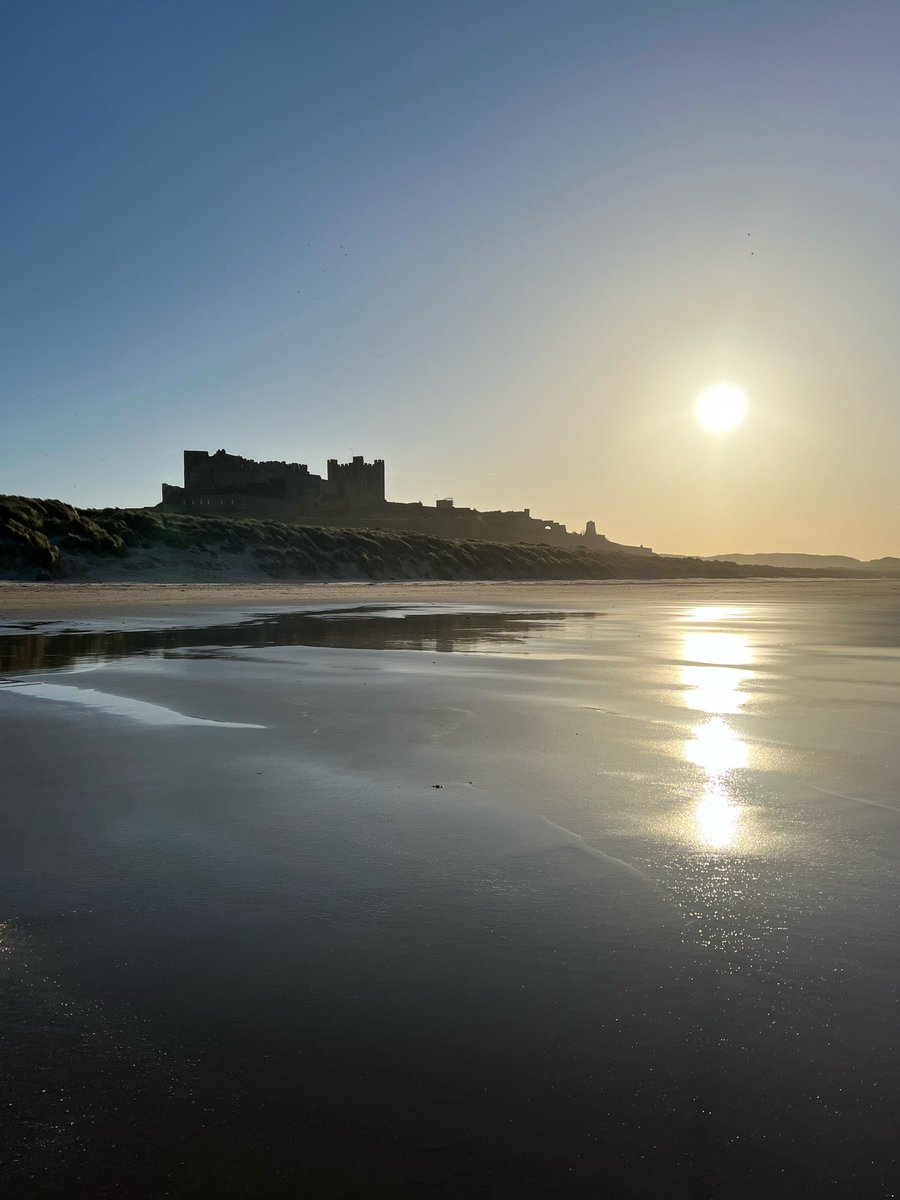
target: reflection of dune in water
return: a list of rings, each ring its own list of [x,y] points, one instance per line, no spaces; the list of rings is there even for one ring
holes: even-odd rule
[[[189,648],[259,648],[299,645],[378,650],[419,650],[432,653],[485,652],[496,647],[520,646],[536,633],[561,630],[568,617],[582,625],[596,617],[596,613],[468,611],[439,612],[398,607],[358,606],[353,608],[258,614],[237,621],[201,626],[42,632],[36,627],[0,638],[0,671],[10,673],[59,669],[80,662],[102,662],[135,655],[161,656]]]

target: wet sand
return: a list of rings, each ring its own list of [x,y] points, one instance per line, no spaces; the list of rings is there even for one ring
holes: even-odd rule
[[[896,922],[900,860],[900,599],[896,585],[788,584],[415,585],[270,589],[35,587],[2,604],[0,706],[4,758],[0,890],[4,1094],[3,1164],[9,1195],[362,1196],[884,1197],[897,1179],[898,1045]]]

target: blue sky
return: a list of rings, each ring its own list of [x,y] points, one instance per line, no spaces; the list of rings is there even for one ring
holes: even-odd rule
[[[385,457],[390,497],[521,508],[669,551],[796,550],[900,554],[898,272],[900,5],[867,3],[435,3],[109,2],[0,4],[0,119],[4,168],[0,286],[0,490],[94,505],[155,503],[162,478],[177,482],[184,447],[303,461],[321,472],[328,456]],[[747,389],[748,421],[729,438],[710,439],[690,416],[697,391],[722,377]]]

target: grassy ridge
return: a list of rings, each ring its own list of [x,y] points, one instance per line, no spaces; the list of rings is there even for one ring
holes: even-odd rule
[[[148,552],[203,551],[221,568],[224,581],[237,554],[270,578],[597,579],[741,578],[823,574],[846,577],[847,571],[812,572],[689,558],[641,556],[539,545],[450,540],[424,534],[393,531],[301,526],[239,518],[197,517],[140,509],[81,510],[58,501],[0,496],[0,573],[6,577],[57,579],[72,577],[104,560],[117,559],[127,571],[131,557],[138,579]]]

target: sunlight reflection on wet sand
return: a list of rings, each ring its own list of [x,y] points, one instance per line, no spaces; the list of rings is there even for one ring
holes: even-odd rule
[[[683,661],[680,671],[684,706],[706,714],[709,719],[693,727],[690,738],[682,747],[683,758],[701,769],[700,796],[694,809],[694,835],[701,845],[715,850],[737,849],[745,839],[742,835],[742,808],[736,801],[733,788],[734,773],[749,766],[749,748],[738,732],[725,718],[739,713],[749,697],[743,686],[752,676],[753,651],[744,635],[730,630],[692,630],[683,635],[681,650]],[[685,618],[692,623],[726,622],[740,616],[741,609],[712,607],[691,609]]]

